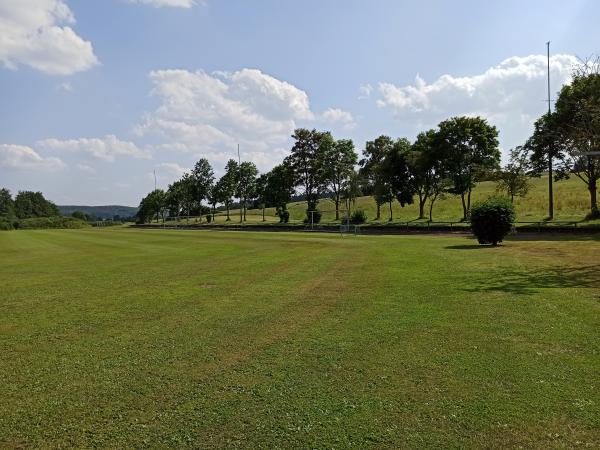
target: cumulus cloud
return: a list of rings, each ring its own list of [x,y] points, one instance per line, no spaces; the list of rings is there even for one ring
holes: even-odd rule
[[[354,128],[356,124],[354,118],[350,112],[342,110],[338,108],[328,108],[322,115],[323,120],[328,123],[341,125],[345,129],[350,129]]]
[[[413,85],[399,86],[389,83],[379,83],[380,98],[376,101],[379,107],[388,109],[403,120],[417,121],[422,125],[433,126],[439,121],[451,116],[462,115],[481,115],[500,128],[501,141],[510,146],[518,145],[524,141],[530,132],[533,121],[545,111],[543,100],[546,95],[545,81],[547,70],[547,61],[545,55],[532,55],[524,57],[511,57],[479,74],[462,77],[444,75],[429,84],[418,75]],[[570,81],[572,67],[578,60],[572,55],[554,55],[550,61],[551,78],[554,92],[563,84]]]
[[[149,74],[154,86],[152,94],[161,99],[161,104],[154,112],[147,114],[134,130],[139,136],[159,138],[162,142],[155,145],[154,149],[184,151],[199,155],[210,156],[211,161],[235,156],[238,142],[249,160],[265,160],[272,153],[271,166],[281,155],[273,149],[285,147],[298,121],[313,121],[317,117],[311,110],[308,96],[305,92],[289,83],[282,81],[255,69],[243,69],[232,73],[223,72],[208,74],[203,71],[171,70],[154,71]]]
[[[62,140],[51,138],[40,141],[36,144],[43,148],[58,151],[62,151],[87,153],[98,159],[110,162],[112,162],[118,157],[125,157],[149,159],[150,155],[148,151],[141,149],[134,143],[120,140],[115,135],[108,135],[102,138],[83,138],[66,140]]]
[[[70,26],[75,23],[75,18],[66,3],[62,0],[3,0],[0,4],[0,63],[9,68],[15,69],[20,65],[26,65],[43,72],[54,75],[67,75],[86,70],[98,63],[91,44],[76,34]]]
[[[157,165],[157,169],[159,169],[159,173],[163,171],[169,175],[174,176],[178,178],[182,176],[184,173],[189,172],[189,169],[183,167],[176,163],[162,163]]]
[[[359,99],[366,99],[370,98],[373,88],[371,84],[364,84],[366,85],[361,85],[359,88],[359,92],[360,94],[358,98]]]
[[[204,1],[186,0],[129,0],[130,3],[144,4],[156,7],[169,7],[190,8],[197,4],[204,4]]]
[[[7,144],[0,144],[0,167],[11,169],[24,170],[38,170],[51,171],[63,168],[65,165],[59,158],[53,157],[43,157],[33,149],[27,146]]]

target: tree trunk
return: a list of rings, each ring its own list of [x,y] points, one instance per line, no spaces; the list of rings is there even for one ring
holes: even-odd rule
[[[467,219],[467,209],[465,199],[465,194],[463,193],[461,193],[461,199],[463,210],[463,221],[466,221]]]
[[[425,203],[427,199],[427,196],[423,196],[423,195],[419,193],[419,219],[423,219],[424,217],[424,209]]]
[[[335,196],[335,204],[336,208],[335,219],[336,221],[339,220],[339,206],[340,198],[339,193],[336,193]]]
[[[471,197],[471,193],[472,191],[470,187],[468,190],[467,208],[466,213],[466,217],[469,218],[470,216]]]
[[[264,223],[265,219],[265,207],[263,204],[262,213],[262,220]]]
[[[379,202],[376,202],[377,208],[376,216],[376,220],[380,220],[380,206]]]
[[[590,177],[588,184],[588,187],[590,194],[591,217],[594,218],[600,216],[600,212],[597,205],[597,180]]]
[[[389,220],[390,222],[393,221],[393,214],[392,205],[392,201],[390,201],[389,204],[390,217]]]
[[[429,216],[429,220],[431,223],[432,219],[432,212],[434,204],[435,201],[437,196],[435,197],[433,197],[430,201]]]
[[[226,203],[226,221],[230,221],[231,220],[230,217],[229,203]]]

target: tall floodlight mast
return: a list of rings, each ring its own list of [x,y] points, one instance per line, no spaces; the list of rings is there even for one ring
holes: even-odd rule
[[[553,191],[553,160],[553,143],[551,138],[550,141],[550,147],[548,150],[548,192],[549,196],[548,211],[548,219],[553,219],[554,214]],[[547,91],[548,113],[548,120],[550,120],[551,110],[551,102],[550,79],[550,41],[546,42],[547,48]]]

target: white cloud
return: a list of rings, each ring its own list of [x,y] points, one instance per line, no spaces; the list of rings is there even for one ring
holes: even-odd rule
[[[359,88],[360,95],[359,95],[358,99],[366,99],[370,98],[373,88],[371,84],[364,84],[366,85],[361,85]]]
[[[141,149],[134,143],[120,140],[113,135],[108,135],[102,138],[83,138],[67,140],[61,140],[52,138],[39,141],[37,145],[44,148],[53,150],[88,153],[96,158],[106,161],[112,162],[119,156],[135,158],[149,159],[150,155],[148,151]]]
[[[70,82],[64,82],[57,85],[56,90],[60,92],[64,92],[69,93],[73,92],[73,88]]]
[[[345,129],[353,129],[356,125],[354,118],[350,112],[342,110],[338,108],[328,108],[322,115],[323,120],[324,120],[328,123],[335,124],[339,124]]]
[[[430,84],[417,75],[414,85],[398,86],[388,83],[379,83],[380,98],[376,101],[379,107],[388,109],[404,121],[410,121],[421,126],[432,127],[445,118],[458,115],[480,115],[488,118],[491,123],[497,125],[500,131],[501,142],[509,146],[519,145],[525,140],[530,132],[533,121],[545,111],[543,100],[546,96],[546,85],[547,61],[545,55],[533,55],[524,57],[511,57],[477,75],[461,77],[445,74]],[[573,55],[554,55],[550,62],[553,95],[560,86],[570,80],[572,65],[578,61]]]
[[[140,136],[155,137],[164,142],[155,144],[154,149],[183,151],[206,156],[212,161],[236,156],[238,142],[249,159],[263,160],[272,154],[270,166],[278,162],[280,155],[275,149],[286,146],[298,121],[312,121],[317,117],[311,110],[307,93],[292,85],[254,69],[243,69],[237,72],[208,74],[202,71],[192,72],[184,70],[163,70],[150,72],[150,77],[154,85],[153,94],[161,99],[161,104],[154,112],[147,114],[134,131]]]
[[[66,24],[71,25],[75,23],[75,18],[66,3],[62,0],[1,0],[0,5],[0,63],[9,68],[15,69],[22,64],[52,75],[68,75],[88,69],[98,63],[90,42],[86,41],[76,34],[70,26],[62,26]]]
[[[0,167],[11,169],[34,170],[44,170],[51,171],[63,168],[65,165],[59,158],[53,157],[43,157],[30,147],[26,146],[7,144],[0,144]]]
[[[157,173],[164,172],[178,178],[182,176],[184,173],[189,172],[189,169],[183,167],[176,163],[162,163],[157,165]]]
[[[90,165],[78,163],[76,166],[79,170],[92,174],[96,173],[96,170],[92,167]]]
[[[203,0],[199,2],[194,0],[129,0],[130,3],[133,3],[149,5],[156,7],[171,7],[190,8],[199,3],[204,4]]]

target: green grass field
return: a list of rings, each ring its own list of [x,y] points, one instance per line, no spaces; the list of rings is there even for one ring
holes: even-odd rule
[[[574,176],[568,180],[554,183],[555,201],[555,221],[582,221],[590,210],[589,195],[584,183]],[[547,192],[547,176],[531,179],[532,187],[526,198],[515,198],[515,204],[518,221],[543,221],[547,216],[548,201]],[[462,209],[460,197],[448,195],[435,203],[433,214],[433,221],[459,221],[462,217]],[[375,221],[376,213],[376,206],[374,200],[370,197],[362,197],[357,199],[355,207],[363,209],[367,212],[368,220],[375,223],[388,223],[389,217],[389,208],[387,204],[382,206],[381,221]],[[394,222],[405,222],[415,220],[418,216],[418,204],[409,205],[402,208],[398,202],[394,201],[392,206]],[[473,190],[473,201],[483,200],[496,193],[496,182],[482,182]],[[291,222],[300,222],[305,218],[306,202],[295,202],[288,205]],[[335,220],[335,204],[330,200],[322,200],[318,206],[323,213],[323,221],[327,222]],[[262,221],[262,210],[250,210],[247,216],[247,221],[253,223]],[[267,222],[278,222],[274,208],[269,208],[265,210]],[[234,223],[239,221],[239,210],[235,210],[230,214]],[[225,215],[219,215],[216,223],[225,223]],[[596,220],[587,223],[600,225],[600,221]],[[425,213],[428,219],[428,205]]]
[[[477,247],[469,238],[449,236],[341,236],[324,234],[141,230],[118,228],[106,229],[0,232],[0,443],[0,447],[94,447],[127,448],[151,447],[330,448],[364,447],[387,448],[455,448],[476,447],[599,448],[600,439],[600,238],[583,236],[510,239],[498,248]]]

